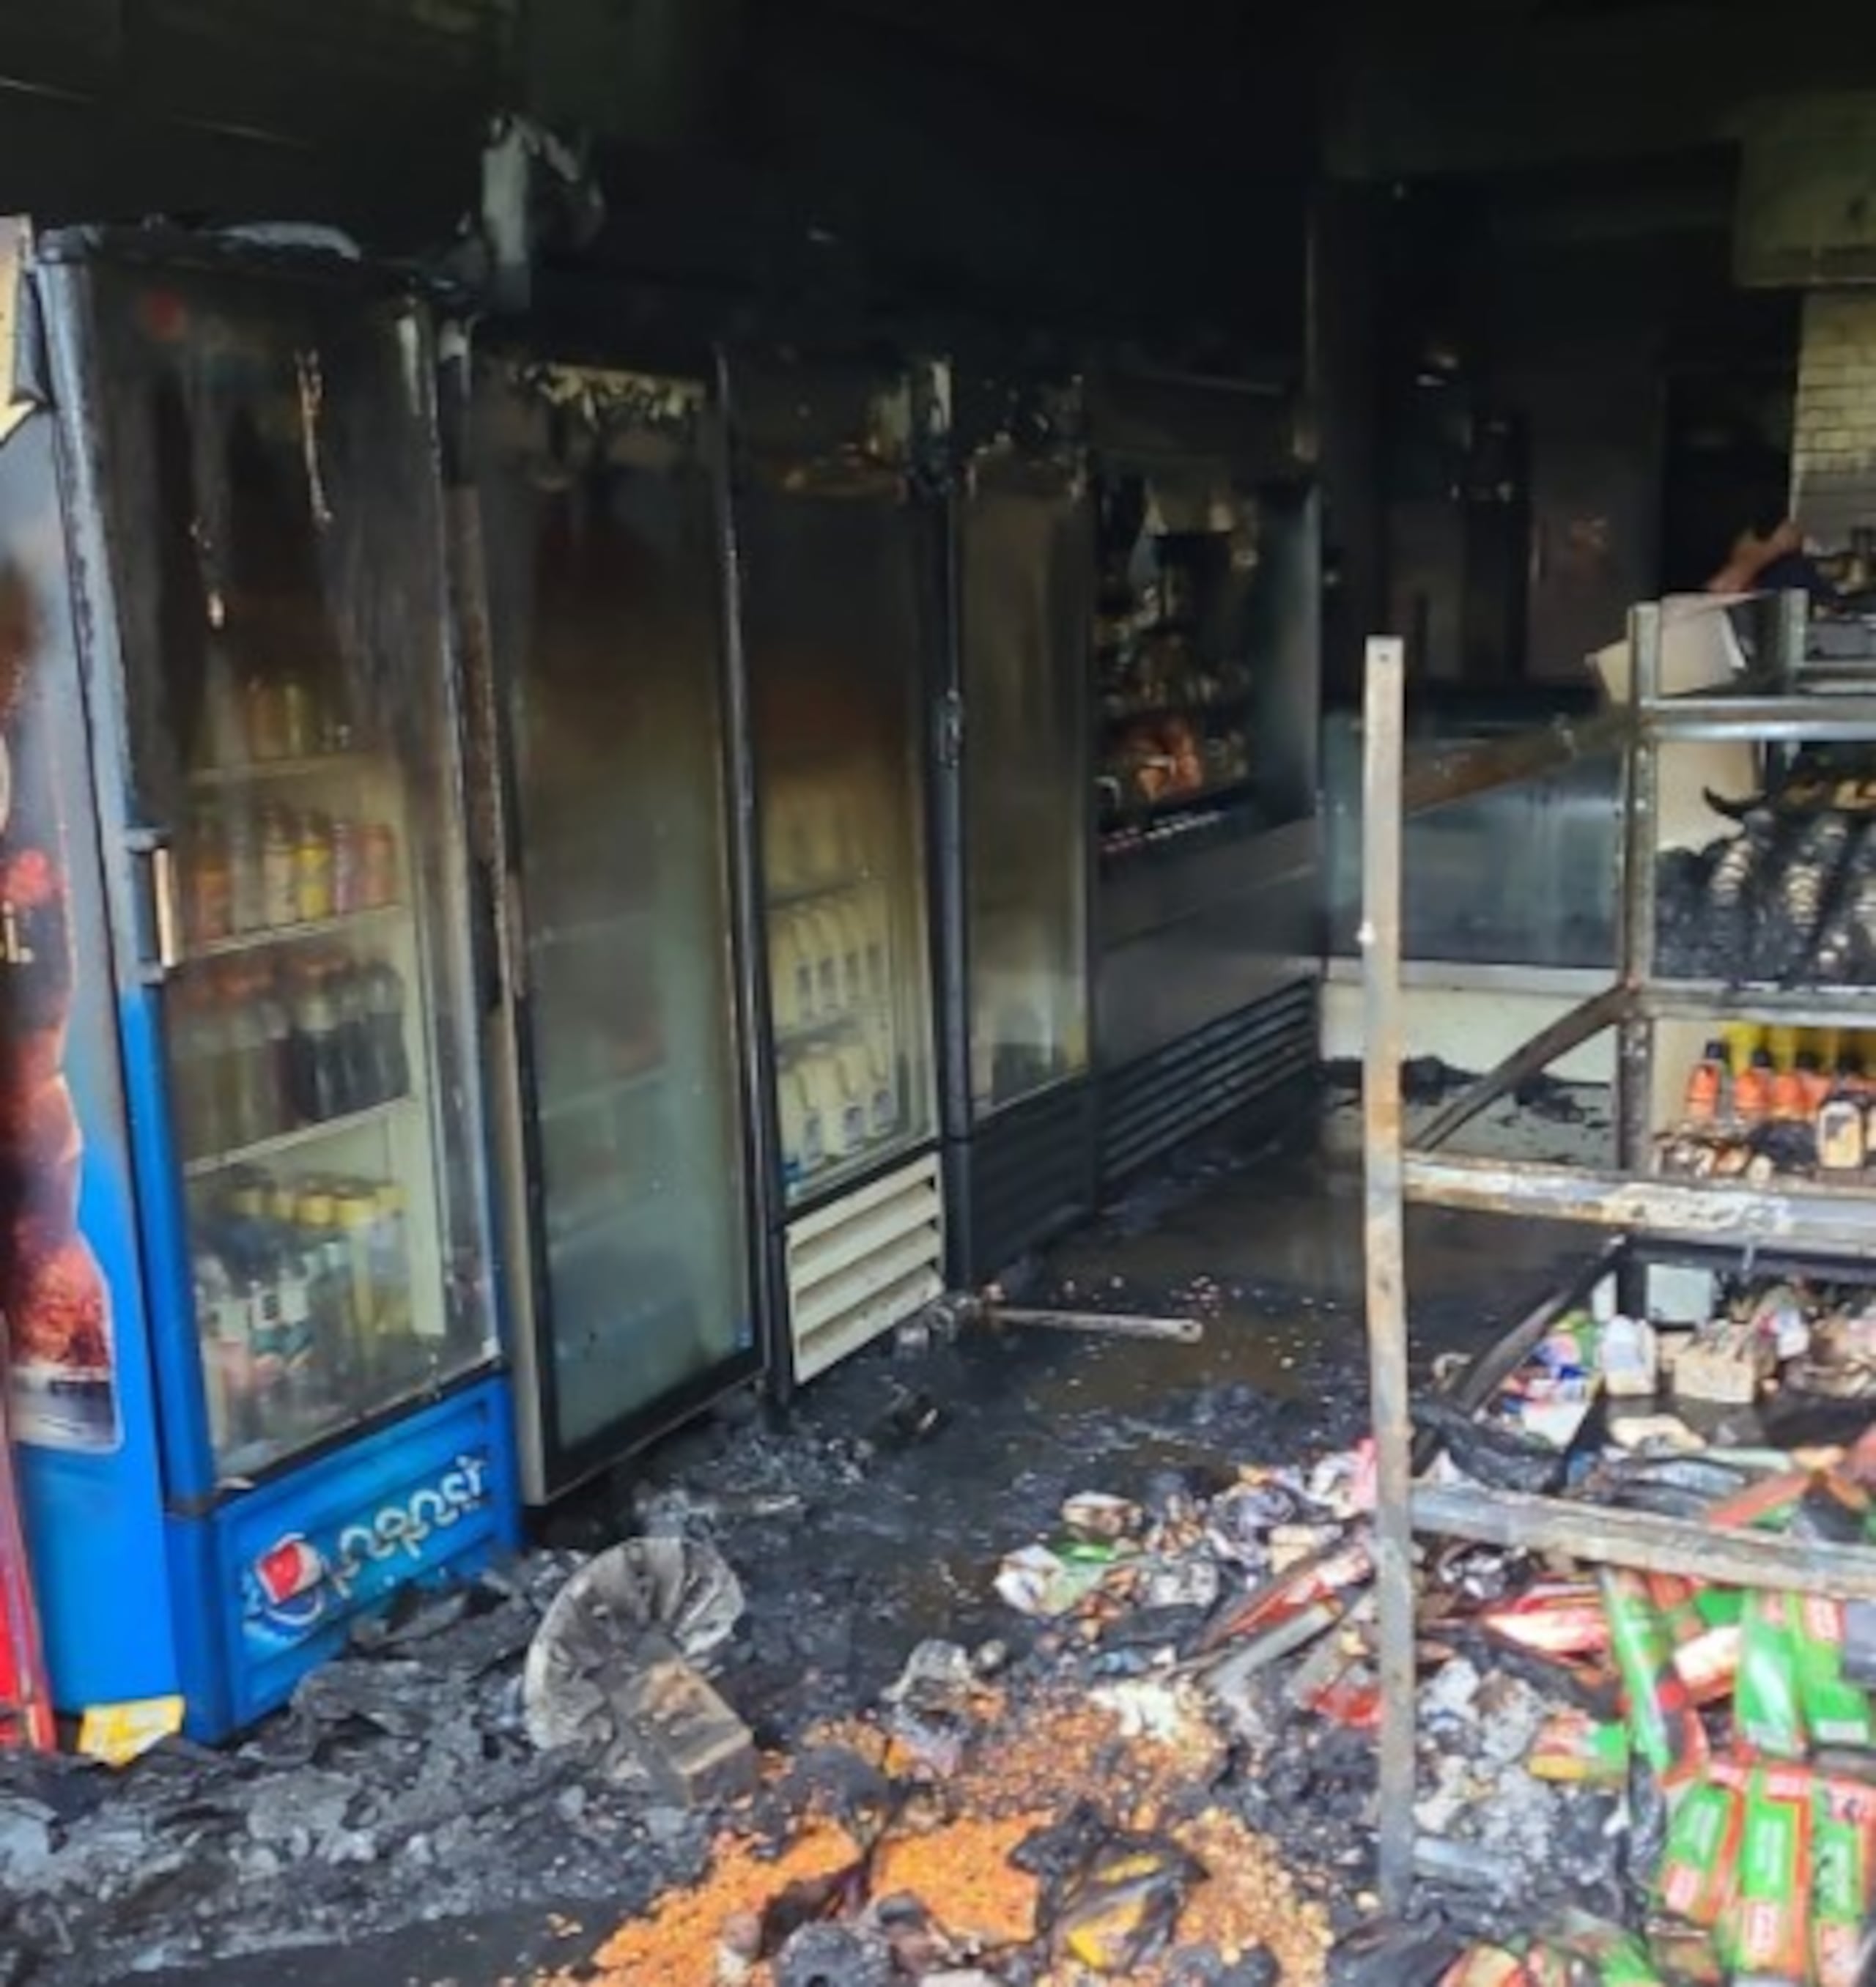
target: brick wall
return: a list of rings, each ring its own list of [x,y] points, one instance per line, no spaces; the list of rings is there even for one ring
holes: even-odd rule
[[[1827,548],[1843,545],[1856,525],[1876,525],[1876,289],[1819,289],[1806,299],[1794,423],[1793,456],[1793,506],[1807,535]]]

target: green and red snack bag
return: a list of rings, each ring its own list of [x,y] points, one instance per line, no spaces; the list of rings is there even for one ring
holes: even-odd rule
[[[1798,1703],[1806,1729],[1814,1748],[1867,1750],[1876,1746],[1876,1719],[1868,1692],[1847,1680],[1844,1673],[1844,1611],[1841,1603],[1824,1596],[1792,1596],[1789,1608]]]
[[[1532,1987],[1531,1978],[1520,1957],[1509,1950],[1496,1946],[1476,1945],[1463,1954],[1442,1977],[1439,1987]]]
[[[1736,1728],[1742,1742],[1755,1754],[1773,1759],[1798,1759],[1805,1755],[1804,1729],[1798,1692],[1797,1645],[1792,1631],[1790,1596],[1763,1591],[1749,1596],[1743,1619],[1735,1705]]]
[[[1681,1795],[1673,1812],[1654,1890],[1654,1901],[1659,1911],[1707,1931],[1716,1926],[1736,1887],[1745,1817],[1746,1769],[1730,1760],[1716,1758],[1709,1761],[1699,1780]]]
[[[1806,1987],[1810,1978],[1811,1864],[1814,1776],[1808,1769],[1769,1766],[1752,1769],[1748,1776],[1737,1888],[1719,1921],[1718,1940],[1721,1956],[1735,1975],[1746,1976],[1757,1987]]]
[[[1812,1907],[1810,1942],[1813,1978],[1817,1987],[1856,1987],[1861,1977],[1866,1925],[1876,1881],[1876,1786],[1841,1776],[1817,1776],[1814,1817]]]
[[[1675,1666],[1668,1634],[1651,1598],[1645,1576],[1631,1571],[1605,1567],[1599,1574],[1614,1654],[1628,1694],[1629,1726],[1635,1750],[1664,1780],[1678,1780],[1692,1773],[1705,1761],[1709,1751],[1705,1730],[1689,1700],[1687,1688]]]

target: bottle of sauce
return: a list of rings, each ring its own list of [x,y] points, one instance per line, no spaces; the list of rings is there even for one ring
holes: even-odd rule
[[[1683,1113],[1685,1122],[1691,1125],[1712,1125],[1726,1114],[1727,1070],[1724,1042],[1715,1041],[1708,1042],[1703,1055],[1690,1071],[1684,1097]]]
[[[261,849],[261,923],[265,928],[279,928],[295,923],[298,899],[295,838],[287,814],[278,808],[268,809],[262,818]]]
[[[332,1195],[336,1229],[343,1244],[349,1284],[349,1308],[355,1327],[361,1373],[366,1386],[376,1391],[385,1383],[383,1351],[373,1256],[373,1242],[378,1216],[377,1193],[371,1187],[354,1181],[336,1188]]]
[[[285,740],[285,713],[281,685],[272,677],[258,671],[249,676],[244,688],[243,702],[249,757],[256,761],[273,761],[287,757]]]
[[[303,672],[291,668],[283,676],[278,689],[282,757],[296,760],[309,757],[315,752],[318,741],[311,694]]]

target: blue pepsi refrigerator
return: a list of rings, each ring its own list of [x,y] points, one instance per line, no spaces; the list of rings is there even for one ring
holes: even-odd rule
[[[62,1710],[180,1694],[191,1732],[215,1736],[265,1712],[399,1586],[471,1566],[512,1537],[517,1509],[506,1382],[499,1375],[477,1044],[485,956],[470,906],[428,314],[406,289],[342,255],[258,251],[147,231],[25,236],[12,237],[18,333],[13,430],[0,450],[0,571],[8,785],[0,871],[6,981],[0,1022],[9,1398],[55,1698]]]

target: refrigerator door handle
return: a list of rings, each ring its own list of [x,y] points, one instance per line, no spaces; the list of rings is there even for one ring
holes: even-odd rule
[[[128,831],[125,839],[133,856],[147,867],[149,903],[155,942],[154,958],[143,956],[140,945],[139,977],[147,984],[161,984],[183,964],[184,952],[174,849],[164,830],[141,828]]]

